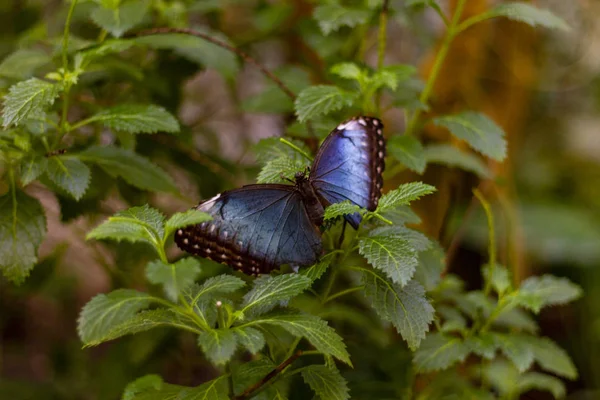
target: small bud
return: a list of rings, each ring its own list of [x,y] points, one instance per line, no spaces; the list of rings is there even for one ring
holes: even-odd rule
[[[221,301],[217,301],[216,304],[216,305],[219,309],[222,305],[222,302]]]

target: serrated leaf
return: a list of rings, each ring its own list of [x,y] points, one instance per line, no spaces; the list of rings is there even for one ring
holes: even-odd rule
[[[375,90],[385,86],[389,87],[392,91],[396,91],[400,83],[408,79],[416,72],[416,68],[411,65],[405,65],[400,64],[396,65],[388,65],[376,71],[370,79],[371,90]]]
[[[106,127],[115,131],[123,131],[136,134],[139,133],[148,133],[150,134],[160,132],[177,133],[180,129],[179,124],[176,118],[164,108],[154,105],[125,104],[110,108],[102,111],[94,115],[87,120],[88,123],[95,122],[100,122]]]
[[[488,332],[481,332],[476,335],[472,335],[468,336],[465,340],[465,344],[469,349],[473,353],[486,359],[490,360],[494,358],[498,348],[498,344],[494,335]]]
[[[446,369],[459,362],[463,362],[469,353],[469,347],[459,338],[450,336],[446,336],[440,333],[434,333],[427,336],[417,351],[415,352],[413,361],[420,372],[431,372]]]
[[[267,162],[260,172],[257,178],[257,182],[261,184],[264,183],[277,183],[283,181],[282,176],[288,179],[292,179],[296,173],[305,169],[309,161],[307,159],[298,157],[294,158],[284,156]]]
[[[93,146],[78,154],[78,156],[81,160],[96,164],[113,177],[120,177],[131,185],[144,190],[164,192],[178,193],[178,190],[174,183],[172,178],[163,170],[145,158],[131,151],[120,148],[109,146],[105,147]]]
[[[558,399],[564,398],[566,394],[566,388],[563,382],[559,379],[553,376],[548,375],[536,372],[529,372],[519,377],[517,385],[517,389],[519,393],[524,393],[533,390],[548,391],[553,394],[554,397]]]
[[[250,327],[241,327],[234,330],[237,338],[237,342],[251,353],[256,354],[264,347],[265,343],[265,339],[262,333],[258,330],[254,328]]]
[[[332,356],[340,360],[349,365],[352,365],[345,345],[341,337],[332,328],[328,326],[327,322],[313,315],[288,312],[260,316],[258,319],[251,321],[251,325],[270,325],[279,326],[293,335],[299,337],[305,337],[318,351]]]
[[[237,55],[227,49],[220,47],[201,38],[185,34],[156,34],[158,35],[141,36],[131,40],[138,45],[144,45],[156,49],[171,49],[186,59],[217,71],[226,78],[233,78],[239,69],[239,64],[237,59]],[[231,41],[222,33],[208,30],[202,27],[196,27],[195,30],[228,44],[232,45]]]
[[[424,234],[416,230],[408,228],[403,225],[387,225],[371,230],[368,234],[368,236],[379,236],[394,235],[399,236],[408,241],[413,249],[418,253],[420,253],[430,248],[433,242]]]
[[[428,163],[439,164],[463,169],[464,170],[475,174],[482,178],[489,178],[492,174],[486,164],[478,157],[473,154],[460,150],[453,146],[446,144],[439,145],[431,145],[424,148],[426,162]]]
[[[196,387],[188,387],[163,383],[159,386],[154,380],[148,385],[142,387],[131,397],[126,400],[229,400],[226,375],[220,377]]]
[[[90,170],[86,165],[76,158],[64,158],[56,156],[48,158],[47,169],[47,175],[50,180],[73,196],[77,200],[79,200],[87,190],[90,180]]]
[[[14,197],[10,192],[0,197],[0,268],[7,279],[15,283],[22,283],[29,274],[37,261],[37,254],[38,248],[46,234],[46,219],[43,208],[38,200],[28,196],[19,190],[15,190]]]
[[[48,159],[42,156],[29,156],[24,159],[21,164],[20,177],[21,182],[24,187],[29,184],[35,180],[45,172],[46,172]]]
[[[391,322],[406,341],[412,350],[417,349],[429,328],[429,324],[433,321],[434,309],[426,298],[424,289],[420,284],[413,280],[403,287],[388,281],[381,275],[373,272],[364,272],[362,279],[365,286],[365,295],[370,299],[373,308],[382,319]]]
[[[529,4],[521,2],[509,2],[496,5],[495,7],[478,17],[479,20],[497,17],[505,17],[512,20],[523,22],[532,26],[540,26],[552,29],[569,30],[568,24],[562,19],[558,17],[550,11],[545,9],[541,9]]]
[[[329,35],[331,32],[336,31],[343,26],[354,27],[360,24],[366,23],[370,18],[372,14],[372,11],[366,9],[352,8],[346,7],[336,3],[318,5],[314,10],[314,18],[317,20],[322,31],[325,35]]]
[[[347,383],[335,366],[330,367],[323,365],[310,365],[303,369],[301,373],[304,380],[316,394],[319,399],[324,400],[345,400],[350,399],[349,389]]]
[[[512,287],[509,272],[507,268],[501,265],[496,264],[493,268],[488,264],[483,267],[482,271],[484,279],[488,282],[489,281],[492,287],[497,292],[499,296],[501,296]]]
[[[116,37],[120,37],[126,32],[142,22],[146,14],[148,5],[145,0],[131,0],[125,1],[121,4],[117,3],[117,7],[109,7],[106,5],[99,6],[92,11],[91,18],[99,27],[104,29]]]
[[[510,308],[499,315],[494,321],[493,325],[495,326],[506,327],[519,330],[530,333],[536,333],[540,330],[535,320],[532,318],[530,314],[519,308]]]
[[[360,67],[354,63],[345,62],[347,63],[340,63],[335,65],[330,69],[331,73],[332,73],[346,79],[357,80],[365,79],[366,75]]]
[[[269,311],[279,303],[288,300],[309,288],[312,282],[308,277],[298,274],[285,274],[273,277],[268,275],[262,276],[254,280],[253,287],[244,297],[242,305],[242,313],[246,315],[258,315]]]
[[[19,82],[9,88],[9,93],[4,97],[3,124],[5,128],[11,125],[18,125],[25,120],[29,118],[41,117],[46,109],[53,104],[61,89],[60,85],[51,83],[35,78]]]
[[[397,207],[410,204],[411,202],[436,191],[436,188],[430,185],[419,182],[413,182],[400,185],[398,189],[393,190],[385,194],[381,197],[377,211],[382,212]]]
[[[398,160],[401,164],[419,174],[423,174],[426,167],[426,160],[423,146],[419,140],[411,136],[395,136],[388,140],[387,147],[389,154]]]
[[[146,242],[156,248],[160,247],[164,233],[164,217],[157,210],[146,205],[139,207],[134,207],[117,213],[88,233],[86,239],[110,239],[119,241],[124,240],[132,242]]]
[[[238,396],[245,390],[258,382],[270,373],[277,367],[271,360],[266,357],[262,357],[245,363],[234,368],[233,374],[234,382],[234,393]],[[286,394],[287,390],[285,390],[287,386],[285,381],[276,381],[268,385],[264,386],[264,390],[262,390],[252,397],[252,400],[287,400]]]
[[[507,358],[513,363],[520,373],[523,373],[531,367],[534,361],[534,354],[529,343],[528,337],[524,335],[514,334],[508,334],[492,333],[498,347]]]
[[[182,290],[192,285],[200,273],[201,269],[200,264],[195,258],[184,258],[173,264],[166,264],[159,260],[151,261],[146,268],[146,276],[150,283],[162,285],[167,296],[171,301],[176,303]]]
[[[579,298],[582,294],[582,289],[577,285],[564,278],[560,278],[549,275],[544,275],[539,277],[537,276],[531,277],[522,282],[521,286],[515,296],[515,299],[518,304],[537,313],[544,307],[549,306],[566,304]]]
[[[161,300],[144,293],[128,289],[121,289],[105,294],[101,294],[96,296],[86,304],[82,310],[78,320],[78,333],[81,340],[88,346],[99,344],[105,340],[114,328],[132,318],[141,310],[148,307],[154,302],[160,302]]]
[[[275,137],[268,137],[270,138],[261,139],[258,143],[253,146],[254,153],[258,162],[263,165],[270,161],[283,157],[294,159],[304,158],[305,162],[309,162],[304,157],[294,149],[287,145],[281,142],[279,138]],[[310,153],[310,150],[304,142],[297,140],[290,140],[294,145],[298,147],[306,153]]]
[[[176,213],[171,216],[167,221],[165,227],[165,237],[168,237],[172,234],[178,229],[191,225],[199,224],[203,222],[211,220],[212,218],[209,214],[199,211],[195,209],[193,209],[180,213]]]
[[[308,277],[313,282],[317,280],[326,272],[330,265],[333,260],[333,255],[326,255],[320,259],[317,263],[310,267],[306,269],[304,269],[299,272],[300,274]]]
[[[484,114],[469,111],[454,115],[438,117],[433,120],[436,125],[445,127],[455,136],[460,139],[464,140],[473,148],[483,154],[498,161],[502,161],[506,158],[507,144],[504,131],[492,120]]]
[[[0,64],[0,77],[4,77],[12,79],[24,79],[32,76],[35,71],[40,67],[50,62],[51,58],[44,51],[36,49],[20,49],[6,56]]]
[[[135,396],[146,391],[160,390],[163,384],[162,376],[157,375],[153,374],[149,374],[139,378],[132,382],[127,385],[122,396],[121,400],[133,400],[138,397]]]
[[[364,209],[352,203],[348,200],[338,203],[334,203],[330,205],[325,209],[324,220],[330,220],[335,219],[341,216],[351,214],[364,212]]]
[[[567,352],[551,340],[547,338],[542,338],[531,336],[528,339],[536,361],[544,370],[568,379],[575,380],[578,376],[577,370]]]
[[[215,364],[222,365],[229,361],[233,355],[237,347],[237,340],[235,332],[231,329],[219,329],[203,332],[198,337],[198,343],[210,361]]]
[[[427,291],[431,291],[435,289],[441,280],[441,274],[445,267],[445,256],[443,248],[438,243],[434,241],[430,249],[420,252],[418,256],[418,260],[419,264],[415,273],[415,279],[423,285]]]
[[[346,91],[336,86],[322,85],[318,85],[307,88],[300,92],[295,102],[295,106],[296,114],[300,122],[305,122],[305,121],[322,115],[326,115],[330,113],[352,105],[357,98],[357,94],[352,92]]]
[[[218,294],[224,294],[231,293],[244,287],[246,283],[240,278],[230,275],[222,274],[208,279],[201,285],[196,285],[184,291],[184,295],[191,306],[194,307],[199,301],[211,299]]]
[[[359,253],[364,256],[371,265],[382,271],[391,278],[393,282],[402,286],[409,282],[414,274],[415,269],[418,264],[417,252],[410,242],[401,235],[396,234],[372,236],[361,238],[359,242]]]
[[[99,45],[84,49],[76,53],[74,58],[75,62],[75,67],[78,68],[85,69],[91,62],[108,55],[122,52],[130,48],[135,44],[130,40],[114,39],[110,39],[104,41]]]

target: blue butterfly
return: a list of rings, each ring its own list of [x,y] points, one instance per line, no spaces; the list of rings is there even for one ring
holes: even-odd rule
[[[223,263],[250,275],[268,273],[284,264],[295,266],[307,266],[315,263],[322,251],[321,233],[319,227],[323,224],[324,209],[331,204],[348,200],[361,207],[371,210],[376,208],[381,195],[382,173],[384,169],[385,143],[382,130],[383,126],[380,119],[362,116],[353,118],[342,123],[328,135],[318,151],[309,174],[296,173],[294,185],[274,184],[255,184],[224,192],[198,205],[196,209],[210,214],[213,220],[178,230],[175,236],[176,243],[182,250]],[[345,216],[348,223],[356,229],[361,221],[360,213]]]

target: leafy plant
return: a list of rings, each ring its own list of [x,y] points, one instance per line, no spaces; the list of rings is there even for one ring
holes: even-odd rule
[[[268,82],[262,92],[239,103],[244,110],[265,113],[294,113],[298,121],[285,128],[290,138],[264,139],[254,147],[261,168],[257,182],[276,182],[307,167],[320,137],[346,117],[357,113],[379,115],[401,103],[407,119],[404,134],[388,130],[386,182],[392,182],[406,168],[421,176],[431,164],[460,168],[485,180],[494,177],[487,159],[500,162],[506,159],[508,146],[503,129],[488,116],[473,109],[446,115],[428,115],[433,91],[453,40],[476,24],[494,18],[507,18],[534,26],[568,29],[560,17],[525,3],[503,3],[483,13],[463,18],[466,0],[459,0],[449,17],[434,0],[407,1],[402,6],[411,13],[430,6],[448,27],[427,80],[414,92],[416,67],[402,64],[385,65],[388,18],[395,13],[388,1],[343,2],[336,0],[317,5],[306,25],[306,42],[325,66],[320,84],[311,84],[310,74],[296,66],[272,71],[250,55],[243,43],[235,45],[222,34],[208,28],[187,29],[187,13],[202,12],[209,18],[228,2],[156,2],[141,0],[69,1],[59,49],[22,48],[9,55],[0,65],[4,98],[0,147],[4,193],[0,198],[0,268],[6,279],[22,284],[38,262],[38,249],[47,232],[44,209],[29,187],[42,185],[58,199],[63,213],[89,217],[100,213],[100,205],[111,191],[132,207],[116,213],[90,231],[86,239],[116,242],[131,253],[140,248],[152,254],[144,265],[146,292],[125,286],[96,296],[85,305],[78,320],[78,335],[86,347],[159,328],[169,328],[193,335],[206,360],[220,373],[217,377],[194,387],[167,383],[159,375],[145,375],[127,385],[122,399],[240,399],[251,398],[286,399],[299,378],[321,399],[349,399],[361,379],[351,380],[352,369],[361,369],[358,347],[390,346],[393,331],[404,340],[399,352],[412,358],[408,383],[392,380],[392,397],[436,398],[441,393],[483,398],[511,399],[532,389],[547,390],[559,399],[567,393],[562,379],[576,379],[578,371],[566,352],[550,339],[541,336],[532,315],[547,307],[569,303],[582,295],[580,288],[568,280],[547,275],[516,281],[509,266],[500,265],[496,257],[495,227],[490,205],[481,192],[474,192],[489,218],[489,262],[481,268],[484,289],[467,291],[460,277],[446,273],[442,244],[413,228],[421,221],[409,206],[437,189],[420,181],[401,184],[383,195],[376,210],[369,211],[347,202],[332,205],[325,210],[324,254],[316,264],[297,273],[283,271],[254,279],[218,269],[209,261],[189,257],[177,259],[170,251],[173,234],[180,228],[210,220],[207,214],[192,210],[165,217],[148,193],[161,192],[175,200],[183,197],[172,175],[173,164],[161,162],[160,151],[150,151],[149,141],[165,137],[173,160],[189,156],[193,143],[190,127],[178,121],[174,108],[162,103],[169,83],[154,85],[155,72],[144,61],[168,51],[176,59],[218,70],[229,87],[234,89],[240,59],[258,68]],[[281,3],[258,13],[254,35],[261,37],[281,29],[281,20],[293,14]],[[246,172],[243,167],[231,167],[214,155],[191,153],[192,160],[201,160],[209,173]],[[70,30],[75,17],[92,21],[99,31],[95,41],[74,37]],[[426,143],[419,133],[429,124],[449,131],[452,142]],[[375,67],[365,64],[366,31],[378,25]],[[357,231],[344,228],[343,215],[360,213],[363,221]],[[419,394],[406,391],[415,379],[427,379],[430,372],[437,375]],[[168,26],[142,31],[144,26]]]

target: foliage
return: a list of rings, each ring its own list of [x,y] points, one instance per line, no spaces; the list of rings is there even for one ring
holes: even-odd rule
[[[142,339],[176,331],[184,331],[220,375],[194,387],[169,384],[155,374],[134,379],[124,390],[122,399],[213,399],[244,398],[285,399],[298,379],[321,400],[351,399],[353,384],[351,368],[361,369],[361,356],[351,343],[389,343],[395,334],[403,340],[402,350],[412,358],[411,377],[440,373],[422,393],[442,393],[449,384],[453,394],[486,397],[515,398],[530,389],[545,390],[560,398],[567,393],[562,379],[577,379],[578,372],[568,353],[548,338],[541,337],[531,313],[579,299],[583,290],[567,279],[542,274],[516,283],[511,274],[512,265],[501,266],[495,258],[494,223],[489,217],[490,259],[481,269],[484,289],[467,291],[461,278],[446,272],[444,247],[413,227],[421,221],[409,206],[437,192],[434,186],[418,181],[388,187],[404,168],[422,176],[431,164],[461,169],[485,180],[494,176],[487,160],[502,162],[507,158],[507,139],[502,127],[480,111],[466,109],[430,118],[422,113],[430,107],[432,90],[452,41],[474,24],[494,18],[505,18],[547,28],[568,29],[560,17],[525,3],[503,3],[483,13],[463,19],[460,0],[455,15],[447,16],[436,1],[409,0],[402,6],[412,12],[429,6],[445,20],[447,31],[432,72],[422,88],[411,93],[416,67],[403,64],[384,65],[389,7],[388,1],[343,2],[335,0],[315,5],[311,18],[302,23],[305,43],[321,65],[309,73],[304,66],[285,66],[272,73],[247,53],[254,43],[286,29],[282,21],[296,16],[290,4],[267,4],[248,21],[250,34],[231,40],[214,28],[228,2],[155,2],[143,0],[65,1],[63,37],[34,46],[30,37],[0,64],[3,105],[0,156],[3,193],[0,197],[0,270],[11,283],[23,284],[38,262],[38,250],[46,234],[46,214],[33,189],[42,189],[56,200],[61,213],[90,222],[109,215],[87,233],[88,247],[100,247],[98,258],[115,253],[105,270],[114,275],[114,290],[94,296],[80,312],[76,330],[85,348],[133,335]],[[382,116],[389,98],[406,105],[407,125],[404,134],[388,131],[386,189],[376,209],[367,210],[346,201],[325,208],[323,236],[324,252],[316,264],[296,273],[281,272],[252,279],[191,257],[177,258],[171,251],[173,235],[181,228],[210,220],[210,216],[199,211],[164,212],[166,202],[187,200],[176,177],[200,159],[202,174],[192,177],[202,191],[221,191],[247,172],[257,172],[258,183],[280,182],[307,168],[320,138],[348,115],[363,114]],[[262,139],[253,149],[261,171],[229,163],[219,155],[196,152],[192,124],[176,101],[178,89],[189,76],[172,72],[197,67],[217,70],[231,93],[235,93],[240,60],[258,67],[268,81],[260,94],[239,101],[242,110],[257,113],[283,113],[298,118],[285,129],[291,137]],[[377,66],[364,64],[365,32],[378,25]],[[430,143],[418,135],[427,124],[447,129],[454,138],[451,142]],[[346,229],[342,216],[358,213],[363,217],[359,230]],[[194,12],[208,25],[193,32],[183,29]],[[107,213],[107,199],[119,199],[122,211]],[[172,28],[136,35],[142,28],[165,26]],[[161,63],[176,64],[167,76],[161,76]],[[144,264],[144,273],[135,272],[136,264]],[[138,352],[152,354],[151,345]],[[273,381],[261,381],[275,371]],[[71,26],[84,38],[71,34]],[[210,139],[210,127],[202,131]],[[226,174],[235,178],[223,183]],[[204,186],[205,177],[215,178]]]

